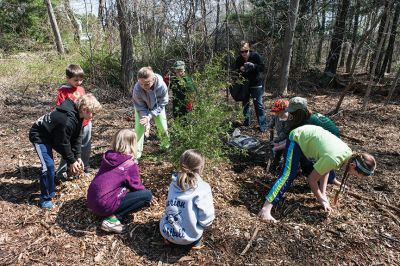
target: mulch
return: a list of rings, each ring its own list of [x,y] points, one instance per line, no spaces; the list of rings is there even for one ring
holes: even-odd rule
[[[193,265],[339,265],[400,265],[400,214],[399,210],[400,140],[400,107],[398,103],[382,106],[380,97],[373,98],[367,112],[361,113],[362,99],[360,95],[350,95],[345,98],[341,112],[332,118],[344,134],[343,138],[353,150],[368,151],[376,157],[378,165],[375,176],[349,180],[350,192],[342,195],[339,204],[331,214],[327,215],[315,200],[304,177],[298,177],[281,202],[273,210],[273,215],[280,220],[278,224],[264,224],[256,216],[263,203],[263,199],[276,178],[266,171],[267,154],[265,158],[252,154],[247,157],[231,157],[227,161],[216,163],[207,162],[205,177],[212,187],[216,212],[216,218],[212,226],[205,231],[204,238],[205,247],[199,251],[165,246],[159,233],[159,220],[163,212],[170,176],[175,167],[158,152],[158,140],[152,136],[145,144],[145,156],[140,162],[142,180],[157,198],[158,204],[130,216],[123,222],[129,226],[127,232],[120,235],[109,234],[98,229],[102,219],[97,217],[86,208],[86,192],[94,173],[85,177],[61,183],[57,188],[54,209],[48,211],[38,208],[40,164],[27,137],[27,132],[34,121],[52,107],[55,91],[49,88],[45,90],[27,89],[24,93],[16,91],[3,98],[0,107],[0,154],[0,265],[166,265],[172,264]],[[104,111],[96,116],[93,129],[92,167],[98,168],[102,155],[107,149],[113,134],[119,128],[132,127],[133,123],[126,118],[131,114],[129,100],[120,100],[104,104]],[[307,96],[311,108],[322,113],[327,113],[335,107],[340,93],[332,91],[319,91],[316,96]],[[255,124],[247,128],[240,128],[243,133],[266,140],[269,136],[260,134]],[[328,187],[328,194],[332,200],[336,189]]]

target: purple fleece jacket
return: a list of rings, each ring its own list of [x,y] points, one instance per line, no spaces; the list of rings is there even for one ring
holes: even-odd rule
[[[97,174],[90,184],[87,195],[87,205],[94,213],[100,216],[110,216],[117,210],[122,200],[129,191],[142,190],[145,188],[141,181],[139,171],[139,167],[136,161],[132,160],[132,156],[109,150],[103,156],[100,168]]]

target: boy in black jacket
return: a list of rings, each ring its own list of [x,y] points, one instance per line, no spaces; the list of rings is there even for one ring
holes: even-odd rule
[[[56,107],[55,110],[39,118],[32,126],[29,133],[29,139],[33,144],[38,155],[42,166],[42,172],[40,180],[41,195],[39,204],[41,208],[52,208],[53,206],[51,199],[55,196],[55,185],[54,181],[55,173],[55,169],[53,155],[53,149],[61,155],[68,164],[68,170],[72,173],[77,173],[83,170],[84,166],[81,157],[82,125],[83,119],[92,120],[95,112],[101,109],[101,105],[92,94],[87,94],[80,97],[75,103],[69,99],[65,100],[61,105]]]

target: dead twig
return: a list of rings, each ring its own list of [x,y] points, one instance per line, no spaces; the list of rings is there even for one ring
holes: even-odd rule
[[[247,252],[251,245],[258,233],[259,229],[259,227],[256,227],[256,228],[251,238],[245,248],[241,253],[240,255],[242,256]]]

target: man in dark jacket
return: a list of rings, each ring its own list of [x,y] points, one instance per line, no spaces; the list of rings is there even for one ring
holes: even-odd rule
[[[264,91],[263,86],[263,82],[260,75],[264,70],[265,67],[262,59],[259,54],[253,51],[250,51],[250,46],[248,42],[242,40],[240,47],[240,54],[236,59],[234,68],[245,79],[246,87],[248,88],[249,92],[246,97],[243,101],[243,114],[245,117],[244,126],[250,126],[251,122],[250,96],[253,100],[254,106],[256,114],[260,129],[263,132],[265,132],[267,128],[267,120],[263,104],[263,98],[262,98]]]
[[[51,199],[55,196],[55,182],[54,184],[55,171],[53,155],[53,149],[61,155],[63,159],[67,162],[69,171],[75,174],[83,170],[83,163],[81,159],[82,124],[83,119],[92,120],[95,112],[101,108],[100,104],[92,94],[87,94],[78,98],[76,103],[69,99],[65,100],[61,105],[55,108],[55,110],[41,117],[34,123],[29,132],[29,139],[33,144],[38,155],[42,166],[42,172],[40,180],[41,195],[39,205],[43,208],[52,208],[53,206]]]

